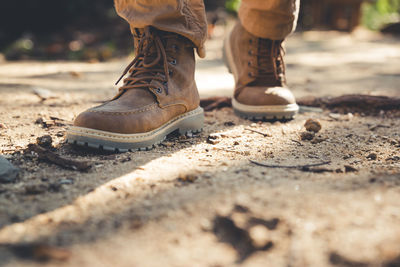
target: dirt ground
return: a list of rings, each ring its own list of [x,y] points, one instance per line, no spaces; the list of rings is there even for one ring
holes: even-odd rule
[[[251,122],[236,117],[230,107],[207,112],[204,132],[191,138],[173,136],[154,150],[114,154],[76,148],[64,143],[64,131],[78,113],[114,95],[116,88],[113,84],[129,58],[102,63],[37,62],[0,63],[0,153],[22,170],[14,183],[0,184],[0,266],[206,266],[211,267],[234,266],[400,266],[400,112],[379,112],[372,117],[361,113],[337,114],[327,110],[305,109],[294,120],[287,122]],[[360,30],[351,35],[334,32],[311,32],[294,34],[287,42],[287,68],[289,83],[297,97],[311,96],[335,96],[351,93],[400,96],[400,77],[399,72],[400,52],[399,39],[377,35]],[[233,83],[221,60],[221,40],[224,30],[220,30],[209,44],[209,58],[198,62],[197,79],[202,96],[231,96]],[[87,171],[69,170],[39,159],[37,155],[27,150],[27,146],[43,135],[51,135],[55,153],[67,158],[88,162],[93,166]],[[305,120],[310,118],[318,120],[323,127],[311,141],[301,140]],[[39,87],[51,91],[51,98],[43,101],[32,92]],[[315,167],[300,166],[325,163]]]

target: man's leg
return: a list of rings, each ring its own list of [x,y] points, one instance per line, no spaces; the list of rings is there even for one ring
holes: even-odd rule
[[[298,0],[243,0],[239,12],[239,17],[244,29],[257,37],[275,40],[284,40],[296,27],[300,1]]]
[[[69,143],[115,151],[146,150],[161,142],[171,132],[178,131],[182,134],[190,135],[201,130],[204,118],[203,111],[199,106],[199,96],[194,78],[195,63],[194,50],[196,48],[200,56],[204,56],[203,44],[206,38],[207,30],[203,0],[115,0],[116,8],[119,14],[129,22],[135,37],[136,57],[126,69],[121,78],[125,77],[123,85],[116,96],[111,100],[102,105],[90,109],[80,114],[74,121],[74,126],[68,131],[67,138]]]
[[[285,68],[283,57],[282,41],[295,29],[299,5],[299,0],[243,0],[239,12],[240,23],[239,21],[225,43],[225,54],[230,70],[234,74],[236,84],[233,102],[234,112],[243,117],[251,119],[291,119],[299,110],[292,92],[286,87]]]
[[[183,36],[192,41],[198,50],[200,57],[204,57],[204,43],[207,38],[207,24],[203,0],[114,0],[117,13],[129,23],[132,29],[139,28],[144,28],[147,26],[152,26],[162,31],[173,32]]]

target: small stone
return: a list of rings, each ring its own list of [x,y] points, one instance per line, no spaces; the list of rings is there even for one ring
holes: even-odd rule
[[[59,184],[62,185],[70,185],[74,183],[75,182],[71,179],[63,179],[59,181]]]
[[[212,229],[212,225],[210,221],[210,220],[204,218],[204,219],[201,220],[200,225],[202,230],[206,232],[211,231]]]
[[[320,131],[322,127],[319,121],[312,119],[308,119],[305,123],[305,125],[304,125],[307,131],[316,133]]]
[[[269,231],[265,226],[261,225],[258,225],[254,226],[249,229],[249,235],[252,241],[253,245],[257,248],[261,248],[266,246],[270,241],[270,235]]]
[[[1,123],[0,124],[0,129],[7,129],[7,126],[5,124]]]
[[[182,174],[178,177],[178,181],[187,183],[191,183],[195,182],[198,178],[196,175],[192,174]]]
[[[305,141],[306,140],[310,141],[315,137],[315,133],[313,132],[303,132],[300,134],[301,140]]]
[[[224,126],[233,126],[236,124],[232,121],[226,121],[228,122],[224,122]]]
[[[342,159],[346,160],[351,158],[354,156],[351,154],[349,154],[342,157],[344,158]]]
[[[51,136],[49,135],[43,135],[45,136],[38,137],[36,140],[38,145],[42,146],[43,147],[48,147],[46,148],[52,147],[52,143],[53,141]]]
[[[168,142],[163,142],[162,145],[166,147],[173,147],[174,145],[174,143],[170,142],[166,141]]]
[[[219,143],[220,142],[219,137],[218,135],[209,135],[207,138],[207,143],[212,144],[214,145]]]
[[[35,124],[37,124],[41,126],[42,128],[46,129],[52,127],[56,125],[56,122],[54,120],[50,120],[42,117],[40,117],[36,119]]]
[[[128,162],[132,160],[132,158],[128,156],[128,157],[121,159],[120,162],[123,163]]]
[[[33,91],[34,94],[38,96],[41,100],[42,101],[53,98],[57,97],[56,96],[53,92],[47,89],[41,88],[34,88]]]
[[[345,167],[345,171],[346,173],[351,172],[357,172],[359,171],[355,168],[349,165],[348,165],[343,166]]]
[[[345,116],[345,120],[348,121],[352,120],[354,117],[355,116],[351,113],[347,113]]]
[[[378,159],[377,158],[377,154],[375,153],[370,153],[367,157],[367,159],[374,160]]]
[[[7,159],[1,156],[0,157],[0,183],[10,183],[15,182],[16,179],[20,171],[20,169],[11,164]]]
[[[390,141],[391,146],[392,145],[397,145],[398,143],[396,140],[392,139]]]
[[[43,124],[44,123],[44,119],[41,117],[40,117],[35,120],[35,124]]]
[[[341,114],[335,113],[331,113],[330,112],[329,117],[335,120],[340,120],[341,116]]]

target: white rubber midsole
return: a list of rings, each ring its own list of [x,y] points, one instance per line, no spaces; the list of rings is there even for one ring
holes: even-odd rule
[[[195,117],[203,114],[203,109],[199,107],[195,110],[181,115],[165,124],[159,128],[149,132],[144,133],[128,134],[123,134],[110,132],[87,128],[74,126],[70,127],[67,131],[67,139],[68,135],[73,136],[78,136],[91,138],[99,140],[115,142],[126,143],[138,143],[147,141],[151,140],[155,137],[169,134],[171,132],[184,126],[185,121],[190,119],[191,117]]]
[[[239,103],[236,99],[232,99],[232,105],[234,109],[244,113],[266,113],[270,114],[277,113],[294,113],[298,112],[299,108],[300,107],[296,104],[280,105],[264,105],[260,106],[252,105],[247,105]]]

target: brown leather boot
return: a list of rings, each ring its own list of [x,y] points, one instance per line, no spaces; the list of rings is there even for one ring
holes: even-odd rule
[[[199,132],[202,128],[204,119],[203,110],[199,106],[199,97],[194,77],[195,61],[193,44],[187,39],[179,35],[161,31],[151,27],[140,30],[136,40],[136,57],[127,67],[121,78],[129,73],[128,77],[124,79],[124,85],[119,89],[119,93],[111,100],[102,105],[90,109],[80,114],[74,121],[74,126],[67,133],[67,139],[69,143],[112,151],[146,150],[163,141],[168,134],[175,131],[188,135]]]
[[[235,113],[242,117],[254,120],[273,119],[291,119],[298,112],[299,108],[291,91],[286,87],[285,72],[285,67],[283,59],[283,54],[282,41],[276,41],[259,38],[247,32],[239,22],[234,28],[227,39],[225,40],[224,49],[225,59],[230,71],[234,75],[236,86],[232,103]]]

